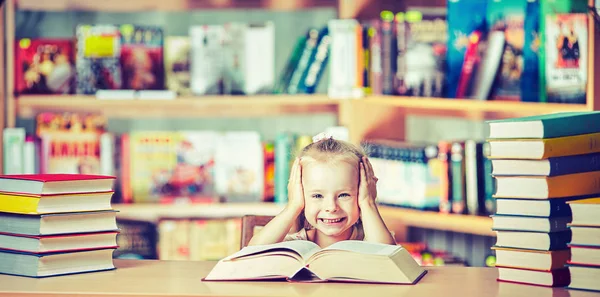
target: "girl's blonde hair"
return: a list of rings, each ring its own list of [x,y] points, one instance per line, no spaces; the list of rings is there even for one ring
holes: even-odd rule
[[[326,138],[312,143],[303,148],[297,156],[301,159],[301,163],[312,162],[346,162],[359,168],[359,162],[362,162],[362,158],[366,155],[363,149],[348,142],[331,138]],[[301,212],[296,221],[296,231],[302,228],[307,229],[312,229],[313,227],[307,222],[303,212]],[[357,239],[362,240],[364,237],[362,222],[359,218],[355,225],[357,233]]]

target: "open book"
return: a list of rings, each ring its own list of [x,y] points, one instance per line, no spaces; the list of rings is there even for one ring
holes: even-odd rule
[[[335,281],[404,284],[415,284],[427,272],[412,257],[407,250],[400,246],[381,244],[350,240],[339,242],[323,249],[311,241],[296,240],[267,245],[246,247],[235,253],[219,261],[203,280],[208,281],[243,280],[266,280],[283,279],[291,281]]]

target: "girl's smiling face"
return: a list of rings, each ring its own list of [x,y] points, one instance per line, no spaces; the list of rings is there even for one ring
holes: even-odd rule
[[[305,203],[304,214],[307,222],[315,228],[320,233],[329,237],[334,237],[338,240],[344,240],[349,239],[352,233],[352,226],[358,221],[360,214],[357,198],[358,196],[358,171],[357,166],[353,166],[349,162],[339,161],[327,161],[325,162],[313,160],[310,162],[306,162],[302,169],[302,182],[304,191]]]

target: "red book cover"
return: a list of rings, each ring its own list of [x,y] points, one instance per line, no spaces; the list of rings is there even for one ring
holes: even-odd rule
[[[75,74],[74,63],[74,52],[73,41],[68,39],[32,39],[24,38],[17,42],[15,51],[16,55],[15,68],[15,94],[68,94],[73,92]]]
[[[121,41],[122,45],[121,54],[121,64],[123,76],[123,89],[148,90],[165,90],[163,62],[163,34],[162,29],[158,27],[142,26],[136,26],[128,24],[120,25]]]
[[[456,94],[456,98],[467,98],[470,92],[469,87],[472,83],[473,74],[476,67],[480,60],[478,47],[479,48],[481,40],[483,37],[483,31],[477,30],[472,33],[469,37],[469,41],[465,53],[464,60],[462,70],[459,79],[458,86]]]
[[[450,213],[451,209],[451,193],[450,189],[451,173],[450,168],[451,142],[447,141],[440,141],[438,144],[439,152],[438,157],[440,160],[440,172],[441,170],[440,179],[440,202],[439,211],[442,213]]]
[[[97,175],[73,174],[25,174],[21,175],[0,175],[0,179],[17,179],[34,181],[45,182],[55,182],[65,181],[82,180],[112,179],[116,178],[112,176]]]
[[[4,232],[0,232],[0,235],[4,235],[21,237],[38,239],[51,238],[56,238],[75,237],[79,237],[92,235],[99,234],[117,234],[120,232],[118,231],[108,231],[104,232],[97,232],[83,233],[63,234],[41,235],[33,235],[21,234]]]
[[[81,238],[82,243],[88,241],[90,236],[103,235],[113,234],[116,236],[120,231],[109,231],[107,232],[98,232],[82,233],[68,234],[46,235],[29,235],[12,233],[0,232],[0,236],[10,236],[26,238],[36,239],[41,241],[45,239],[65,238],[65,239],[77,237]],[[119,247],[118,245],[98,246],[90,246],[88,243],[88,247],[83,247],[63,249],[39,250],[18,249],[3,247],[5,246],[0,247],[0,251],[10,251],[24,253],[33,253],[42,255],[43,254],[68,252],[85,251],[103,249],[109,249],[113,248],[115,249]]]
[[[382,88],[383,81],[382,72],[382,52],[381,29],[381,20],[374,20],[370,22],[369,35],[369,48],[371,56],[370,59],[369,80],[372,94],[376,95],[380,95],[383,93]]]
[[[550,287],[564,287],[569,285],[571,280],[570,279],[570,272],[568,267],[561,268],[554,270],[550,271],[546,271],[532,270],[530,271],[536,271],[544,273],[552,274],[552,279],[553,281],[551,285],[547,285],[539,284],[531,282],[523,281],[515,281],[502,279],[498,278],[497,281],[507,282],[512,283],[532,285]],[[495,266],[501,268],[510,268],[515,269],[511,267]],[[521,270],[530,270],[528,269],[518,269]]]

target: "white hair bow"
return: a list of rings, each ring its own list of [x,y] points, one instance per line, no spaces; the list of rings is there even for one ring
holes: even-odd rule
[[[324,139],[329,139],[333,138],[333,135],[329,134],[331,133],[322,132],[312,137],[313,143],[319,142],[320,141]]]

